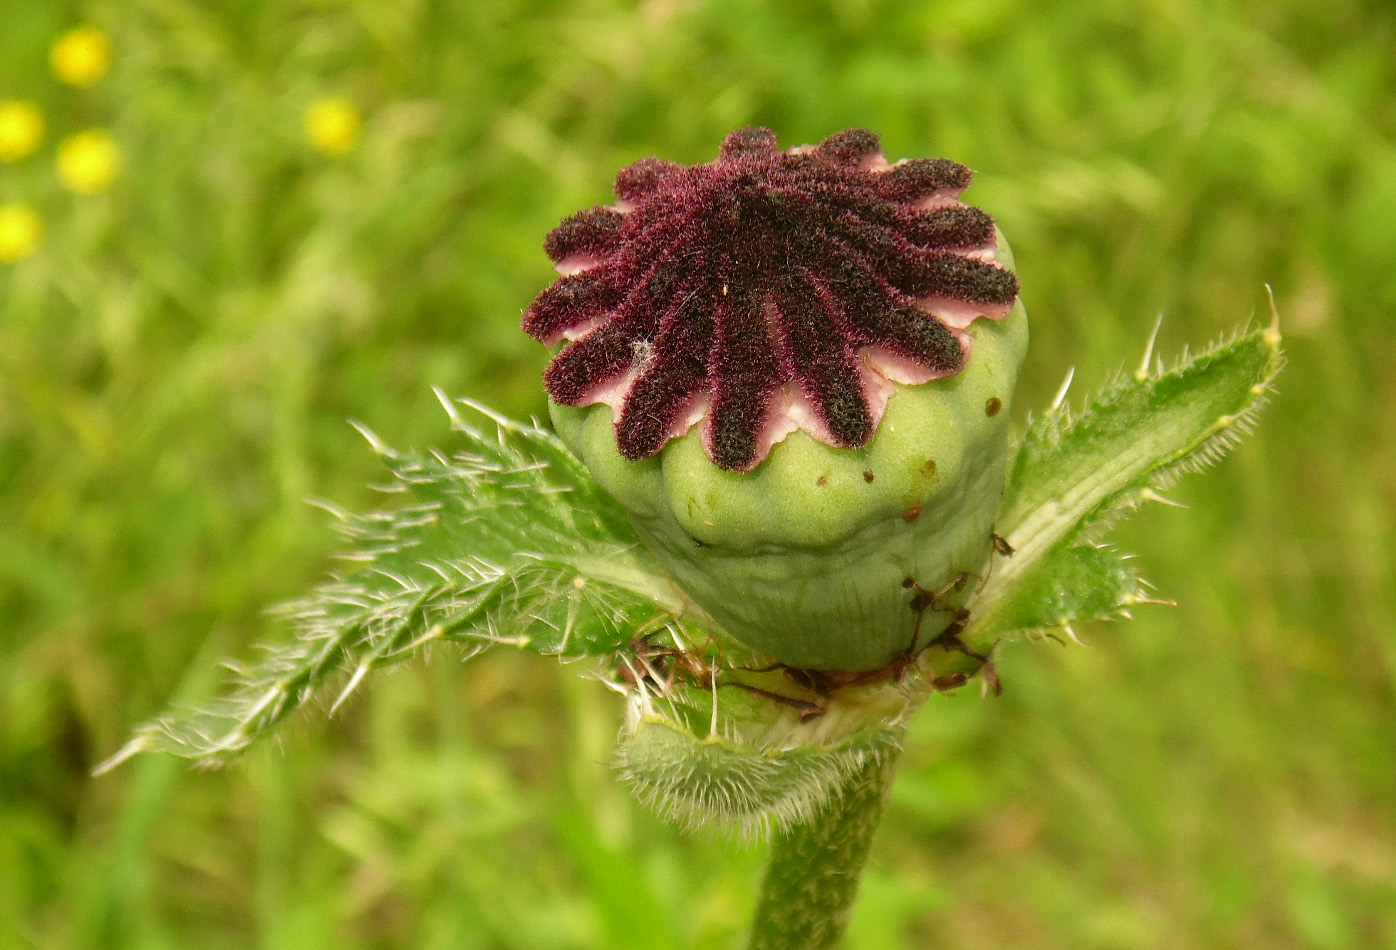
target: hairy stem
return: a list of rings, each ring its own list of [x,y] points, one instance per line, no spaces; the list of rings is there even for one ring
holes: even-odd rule
[[[812,822],[781,834],[774,841],[751,936],[749,950],[821,950],[835,946],[844,933],[858,889],[861,874],[890,789],[900,755],[899,750],[872,757]]]

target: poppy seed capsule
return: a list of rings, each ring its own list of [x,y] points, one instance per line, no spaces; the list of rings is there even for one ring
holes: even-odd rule
[[[935,637],[967,590],[926,598],[986,564],[1004,476],[1009,403],[1027,344],[1027,323],[1007,247],[987,215],[957,200],[971,178],[969,170],[944,158],[887,163],[872,132],[848,129],[813,147],[780,150],[767,129],[743,129],[728,135],[715,162],[689,167],[647,158],[619,173],[616,206],[581,211],[553,230],[544,246],[564,276],[535,300],[524,316],[524,329],[550,346],[565,341],[544,376],[559,434],[621,505],[682,590],[737,640],[791,667],[870,671]]]

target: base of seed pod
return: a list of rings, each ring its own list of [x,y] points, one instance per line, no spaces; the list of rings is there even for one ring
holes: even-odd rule
[[[618,685],[628,698],[616,765],[634,792],[662,816],[691,830],[724,830],[755,838],[808,822],[869,760],[896,753],[910,715],[928,695],[933,668],[923,660],[902,678],[845,684],[823,691],[795,671],[782,668],[753,669],[738,665],[716,666],[690,652],[683,663],[664,663],[673,657],[647,646],[619,658]],[[947,661],[943,651],[931,651],[946,670],[960,662],[958,656]],[[625,675],[640,668],[654,675]]]

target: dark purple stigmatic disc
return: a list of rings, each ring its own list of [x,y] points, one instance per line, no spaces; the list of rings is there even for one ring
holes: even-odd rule
[[[971,180],[969,169],[943,158],[886,163],[876,134],[857,129],[837,133],[816,146],[781,151],[769,128],[745,128],[727,135],[715,162],[688,167],[648,157],[622,170],[616,180],[617,206],[587,209],[566,219],[546,237],[545,248],[563,276],[534,301],[524,316],[523,329],[547,345],[569,340],[544,374],[547,392],[559,404],[581,406],[604,401],[613,407],[618,450],[628,459],[646,459],[701,420],[706,454],[721,468],[742,472],[758,465],[775,441],[799,427],[834,447],[860,448],[874,435],[893,382],[918,383],[959,373],[969,352],[966,326],[977,317],[1003,318],[1018,295],[1018,280],[995,259],[995,228],[989,215],[956,200]]]

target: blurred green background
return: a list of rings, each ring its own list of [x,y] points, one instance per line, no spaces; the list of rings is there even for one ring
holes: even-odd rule
[[[35,154],[0,166],[0,205],[30,207],[44,227],[34,252],[0,268],[0,948],[719,948],[739,945],[763,854],[718,838],[684,838],[630,802],[606,767],[619,703],[574,668],[499,653],[463,665],[448,651],[383,677],[332,721],[309,716],[230,770],[208,774],[153,756],[94,780],[89,769],[171,698],[199,699],[215,688],[218,658],[283,633],[263,612],[323,575],[336,539],[307,496],[365,507],[377,463],[346,419],[353,416],[400,446],[450,445],[431,384],[515,414],[541,413],[544,350],[516,329],[521,310],[552,277],[541,238],[566,213],[608,199],[613,172],[642,155],[705,162],[729,128],[759,122],[793,145],[854,124],[880,131],[889,156],[949,155],[979,171],[968,199],[994,214],[1015,245],[1035,339],[1016,413],[1047,401],[1070,365],[1084,394],[1137,354],[1160,311],[1165,354],[1268,313],[1263,283],[1274,285],[1292,362],[1257,434],[1219,468],[1175,490],[1192,510],[1147,509],[1118,534],[1177,608],[1141,608],[1137,622],[1084,629],[1087,648],[1015,644],[1001,653],[1002,699],[967,690],[924,709],[867,876],[850,948],[1396,948],[1396,647],[1391,539],[1396,480],[1396,12],[1385,0],[893,1],[885,0],[460,0],[0,2],[0,98],[32,101],[48,126]],[[66,136],[93,127],[110,131],[123,158],[117,179],[94,195],[64,189],[54,159]],[[49,56],[57,37],[86,22],[111,37],[111,71],[84,89],[57,80]],[[306,138],[305,110],[326,97],[344,97],[364,119],[343,155],[321,152]]]

